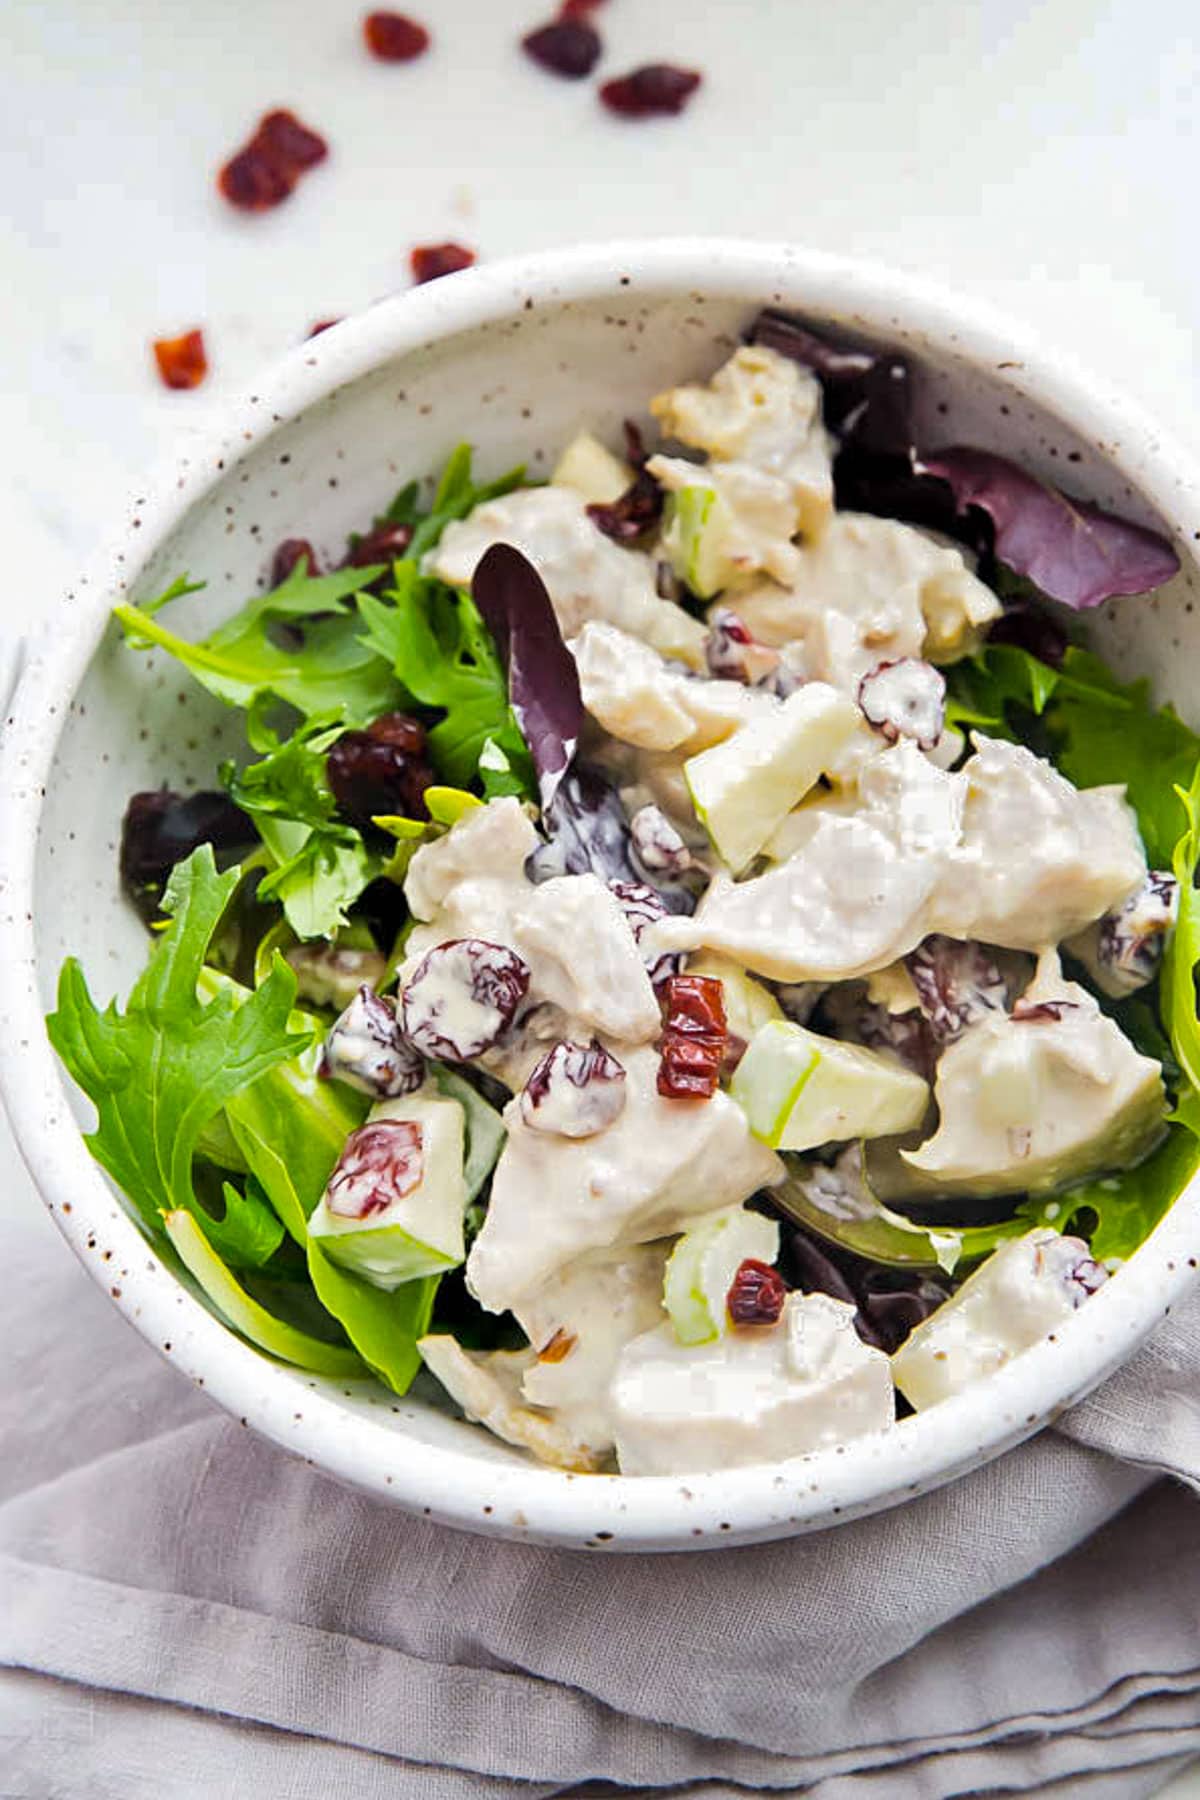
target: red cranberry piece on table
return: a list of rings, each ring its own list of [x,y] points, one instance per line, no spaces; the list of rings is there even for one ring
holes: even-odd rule
[[[509,948],[478,939],[459,939],[436,946],[424,956],[405,985],[402,998],[403,1029],[408,1040],[426,1055],[463,1062],[492,1047],[509,1027],[529,985],[530,969],[523,959]]]
[[[316,320],[306,334],[306,338],[310,340],[342,322],[342,316],[332,316]]]
[[[171,389],[182,390],[196,388],[205,378],[208,367],[203,335],[200,329],[189,331],[174,339],[154,340],[153,350],[159,373],[164,384]]]
[[[416,819],[428,818],[423,796],[435,777],[425,755],[426,737],[422,725],[402,714],[389,714],[374,722],[366,731],[345,731],[328,752],[325,766],[331,790],[345,818],[364,829],[375,816],[397,814]]]
[[[253,211],[270,209],[290,195],[300,174],[328,156],[327,142],[286,109],[276,109],[264,115],[250,141],[225,164],[218,174],[218,187],[226,199],[239,209]]]
[[[529,57],[550,71],[569,79],[581,79],[590,74],[602,52],[602,44],[598,33],[583,17],[571,15],[563,17],[529,33],[521,40],[523,48]]]
[[[475,252],[457,243],[447,243],[414,247],[410,254],[410,264],[415,282],[421,284],[471,267],[477,261]]]
[[[379,1120],[364,1125],[349,1135],[324,1193],[328,1210],[338,1216],[359,1219],[384,1210],[413,1191],[421,1183],[424,1173],[423,1131],[415,1121]]]
[[[430,33],[422,24],[402,14],[390,11],[374,11],[364,17],[363,34],[366,46],[371,55],[380,60],[394,62],[402,62],[414,60],[426,52],[430,44]]]
[[[756,1259],[745,1259],[736,1272],[728,1293],[726,1305],[732,1322],[735,1326],[776,1324],[781,1315],[788,1290],[777,1270]]]
[[[699,73],[668,64],[650,64],[637,68],[628,75],[605,82],[600,89],[600,99],[608,109],[620,115],[633,118],[679,114],[703,80]]]
[[[564,0],[559,9],[559,17],[563,19],[588,19],[591,13],[602,5],[606,4],[606,0]]]
[[[275,550],[271,565],[270,582],[272,589],[281,585],[292,573],[302,559],[306,559],[308,575],[313,576],[319,573],[318,558],[309,540],[290,538],[281,542]]]

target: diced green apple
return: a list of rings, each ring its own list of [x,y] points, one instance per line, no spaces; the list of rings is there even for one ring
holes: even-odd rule
[[[922,1120],[930,1100],[929,1084],[891,1056],[820,1035],[788,1020],[775,1020],[760,1028],[735,1072],[729,1091],[745,1112],[753,1134],[772,1148],[801,1151],[829,1142],[893,1135],[911,1129]]]
[[[703,599],[712,598],[726,586],[734,572],[725,555],[724,548],[734,530],[734,522],[727,504],[714,487],[697,484],[684,487],[668,497],[662,543],[676,573],[692,593]]]
[[[811,682],[797,690],[775,710],[753,720],[723,742],[685,761],[684,775],[696,812],[721,856],[736,874],[743,870],[812,787],[860,725],[859,708],[825,683]]]
[[[680,1237],[665,1268],[664,1303],[679,1342],[688,1346],[716,1340],[728,1327],[726,1299],[738,1267],[748,1258],[771,1264],[779,1253],[779,1225],[764,1216],[736,1206],[710,1215]]]
[[[633,470],[590,433],[582,432],[574,437],[560,456],[551,476],[552,486],[571,489],[591,504],[612,504],[626,491],[634,479]]]
[[[464,1176],[464,1111],[460,1103],[427,1087],[412,1095],[378,1104],[369,1114],[367,1126],[386,1120],[414,1124],[420,1131],[420,1175],[414,1186],[382,1208],[356,1218],[330,1209],[328,1188],[308,1223],[309,1238],[317,1239],[330,1257],[378,1287],[390,1290],[418,1277],[442,1272],[462,1262],[465,1251],[463,1221],[468,1193]]]

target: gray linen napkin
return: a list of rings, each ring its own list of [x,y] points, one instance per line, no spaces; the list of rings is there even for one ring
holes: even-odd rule
[[[409,1518],[344,1489],[240,1430],[141,1344],[61,1246],[8,1228],[0,1439],[0,1798],[140,1799],[419,1796],[421,1800],[611,1793],[611,1785],[720,1800],[759,1790],[837,1800],[936,1800],[969,1793],[1027,1792],[1092,1800],[1140,1800],[1200,1748],[1200,1509],[1187,1487],[1200,1471],[1200,1296],[1179,1311],[1130,1365],[1050,1432],[945,1490],[878,1517],[785,1543],[697,1556],[601,1557],[493,1542]]]

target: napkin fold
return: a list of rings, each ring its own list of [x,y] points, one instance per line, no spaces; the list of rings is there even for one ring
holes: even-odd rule
[[[1200,1434],[1200,1296],[1186,1303],[1118,1375],[1036,1439],[945,1489],[878,1516],[781,1543],[700,1555],[598,1556],[487,1540],[415,1519],[343,1488],[236,1426],[148,1349],[54,1240],[6,1225],[0,1245],[8,1275],[0,1403],[0,1797],[194,1797],[463,1800],[613,1793],[729,1800],[759,1792],[834,1800],[936,1800],[982,1792],[1126,1800],[1152,1795],[1200,1745]]]

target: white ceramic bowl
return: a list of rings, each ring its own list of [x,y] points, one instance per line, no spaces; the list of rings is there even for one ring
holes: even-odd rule
[[[341,1386],[272,1362],[223,1328],[153,1255],[87,1153],[78,1125],[88,1112],[60,1076],[41,1023],[64,954],[80,954],[96,995],[124,992],[145,957],[144,932],[118,894],[115,845],[126,796],[154,784],[211,785],[216,757],[239,744],[240,719],[208,698],[164,658],[132,656],[107,621],[114,598],[151,593],[182,567],[208,578],[207,591],[178,605],[174,622],[188,634],[212,625],[257,585],[274,542],[300,533],[330,552],[410,475],[436,469],[456,441],[472,440],[488,473],[524,457],[539,472],[581,424],[608,438],[659,389],[716,367],[760,303],[788,304],[831,331],[899,345],[920,364],[922,442],[975,442],[1173,534],[1185,567],[1160,600],[1112,604],[1095,623],[1099,644],[1123,672],[1151,674],[1159,693],[1196,717],[1200,629],[1193,614],[1200,521],[1200,474],[1142,419],[1004,322],[911,278],[784,246],[684,240],[587,248],[485,267],[389,301],[292,352],[231,415],[225,436],[179,464],[154,499],[138,500],[114,553],[68,599],[27,664],[4,737],[1,808],[0,966],[4,970],[0,1073],[17,1137],[47,1206],[83,1263],[146,1340],[237,1418],[313,1464],[386,1500],[477,1531],[585,1547],[681,1550],[768,1539],[863,1514],[943,1482],[1014,1445],[1084,1393],[1126,1357],[1191,1282],[1200,1250],[1200,1190],[1185,1194],[1135,1258],[1055,1336],[976,1389],[878,1437],[780,1464],[680,1479],[576,1476],[537,1466],[439,1408],[432,1388],[400,1400],[369,1383]]]

